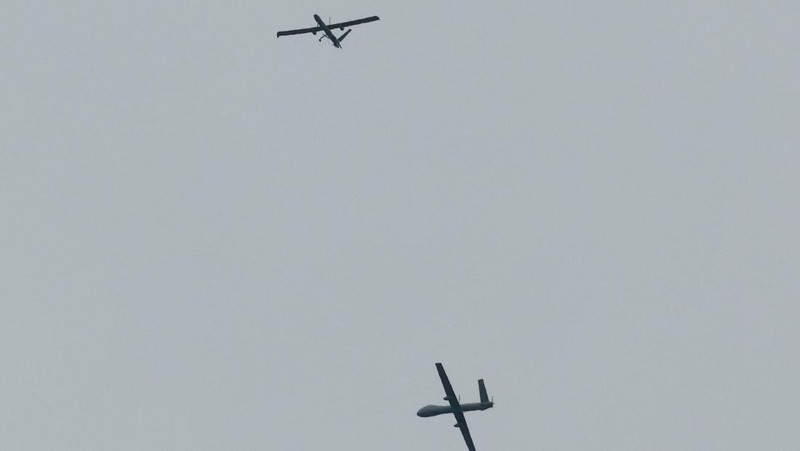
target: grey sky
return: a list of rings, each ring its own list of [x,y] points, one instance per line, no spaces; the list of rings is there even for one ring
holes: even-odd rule
[[[800,87],[800,4],[794,1],[614,2],[339,2],[85,1],[10,1],[0,3],[0,204],[3,224],[0,249],[0,448],[17,450],[465,450],[451,418],[417,419],[415,410],[444,396],[433,363],[441,360],[463,400],[477,400],[477,378],[484,377],[497,408],[467,416],[478,450],[788,450],[800,448],[799,250]],[[339,20],[378,14],[381,22],[356,27],[339,51],[308,36],[275,39],[276,30],[312,25],[312,13]]]

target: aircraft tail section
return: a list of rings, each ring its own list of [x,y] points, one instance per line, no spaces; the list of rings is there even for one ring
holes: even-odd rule
[[[483,379],[479,379],[478,384],[479,385],[480,401],[482,403],[489,403],[490,401]]]
[[[340,42],[343,41],[352,30],[353,29],[348,29],[345,33],[341,35],[338,39]]]

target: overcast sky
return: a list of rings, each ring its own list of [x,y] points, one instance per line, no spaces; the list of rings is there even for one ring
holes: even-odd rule
[[[416,410],[445,396],[433,364],[442,361],[463,402],[478,400],[476,379],[484,378],[497,407],[466,416],[478,450],[800,450],[800,152],[800,3],[793,1],[634,2],[626,1],[375,2],[112,0],[6,0],[0,8],[0,448],[10,450],[465,450],[452,417],[417,418]],[[379,14],[382,21],[355,27],[340,51],[310,35],[275,39],[278,30],[313,26],[313,13],[338,21]]]

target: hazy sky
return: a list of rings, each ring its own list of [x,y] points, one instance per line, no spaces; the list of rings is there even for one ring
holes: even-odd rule
[[[630,1],[342,2],[6,0],[0,6],[0,449],[14,450],[465,450],[452,417],[416,418],[420,406],[445,401],[433,363],[442,361],[463,401],[478,400],[476,379],[484,377],[497,408],[466,416],[478,450],[800,450],[800,152],[800,3],[793,1],[634,2]],[[307,35],[275,39],[277,30],[311,26],[314,12],[337,21],[378,14],[382,21],[355,27],[340,51]]]

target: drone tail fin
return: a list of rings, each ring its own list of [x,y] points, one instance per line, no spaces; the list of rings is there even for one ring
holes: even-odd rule
[[[479,379],[478,384],[479,385],[480,401],[482,403],[489,403],[490,401],[483,379]]]
[[[352,30],[353,29],[348,29],[345,33],[341,35],[338,39],[340,42],[343,41]]]

